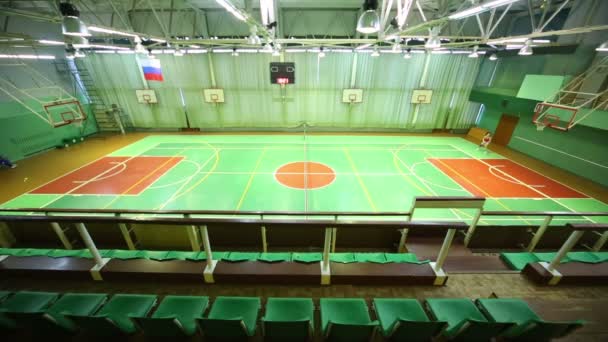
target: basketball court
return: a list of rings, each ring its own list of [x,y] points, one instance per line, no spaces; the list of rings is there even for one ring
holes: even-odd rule
[[[324,212],[404,212],[409,210],[416,196],[474,196],[487,198],[485,211],[602,211],[608,209],[608,205],[495,153],[479,149],[476,145],[462,138],[452,137],[274,135],[166,136],[158,135],[148,137],[73,171],[4,204],[3,208],[57,208],[172,210]],[[466,209],[429,209],[417,211],[416,219],[431,219],[466,221],[472,219],[472,213]],[[480,224],[535,224],[543,217],[483,217]],[[581,218],[573,219],[582,222],[601,222],[602,218]]]

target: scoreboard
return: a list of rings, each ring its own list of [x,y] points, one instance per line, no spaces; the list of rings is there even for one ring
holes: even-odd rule
[[[295,63],[291,62],[270,62],[270,76],[271,84],[281,84],[279,85],[295,84]]]

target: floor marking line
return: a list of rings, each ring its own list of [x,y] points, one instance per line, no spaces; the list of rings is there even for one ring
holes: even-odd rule
[[[496,169],[500,172],[518,182],[522,185],[540,194],[553,201],[559,205],[573,212],[577,211],[563,204],[556,199],[551,197],[547,195],[541,191],[531,186],[511,175],[499,169]],[[477,158],[474,156],[460,149],[463,153],[467,154],[482,163],[489,167],[493,166],[482,159]],[[595,221],[587,217],[581,216],[593,223],[597,223]],[[550,180],[552,179],[544,176],[544,175],[542,176]],[[538,172],[533,171],[537,174]],[[458,149],[460,148],[455,147]]]
[[[122,166],[122,168],[115,173],[105,176],[101,178],[96,179],[93,181],[72,181],[72,183],[76,183],[79,184],[87,182],[91,182],[89,183],[105,180],[120,174],[124,172],[127,168],[127,165],[119,162],[113,162],[109,164],[114,164],[117,166]]]
[[[516,136],[515,137],[515,138],[543,147],[554,151],[568,156],[574,158],[578,159],[583,161],[597,166],[603,168],[607,168],[608,170],[608,166],[597,163],[565,152],[559,150],[539,143],[534,141],[523,138]]]
[[[166,206],[171,202],[182,196],[183,194],[187,193],[187,191],[180,193],[185,186],[197,175],[201,173],[201,171],[215,156],[217,161],[216,153],[211,154],[208,158],[202,165],[198,165],[196,172],[192,173],[182,185],[164,202],[157,208],[158,210],[162,209]],[[204,180],[208,177],[209,173],[202,179]]]
[[[160,189],[170,187],[172,186],[181,184],[187,181],[190,178],[186,178],[170,183],[156,186],[152,185],[146,189],[154,190],[152,189]],[[198,163],[197,163],[187,160],[182,160],[183,163],[189,163],[194,164],[195,170],[196,168],[195,174],[199,172],[201,167]],[[180,164],[176,164],[176,168],[178,165]],[[159,179],[157,181],[161,179],[159,177]],[[154,184],[157,182],[153,183]]]
[[[133,189],[138,186],[143,182],[167,165],[167,164],[180,155],[180,153],[178,153],[178,154],[174,156],[169,158],[164,162],[133,184],[128,188],[120,194],[116,196],[113,200],[103,207],[103,209],[105,209],[109,207],[113,204],[119,199],[121,198],[121,196],[126,194]]]
[[[442,188],[446,190],[455,191],[465,192],[470,194],[466,189],[460,188],[450,188],[450,187],[434,183],[420,176],[417,176],[418,180],[426,184],[429,184],[436,187]],[[415,170],[416,167],[421,164],[425,164],[430,165],[435,169],[437,169],[434,164],[431,163],[427,161],[414,163],[409,169],[411,170],[412,174],[414,174],[418,175],[418,174]],[[441,172],[440,169],[439,172]]]
[[[358,173],[358,171],[350,154],[348,150],[348,148],[344,147],[343,150],[349,163],[355,174],[355,176],[359,183],[369,204],[374,212],[378,211],[374,203],[368,190],[361,177]]]
[[[245,187],[237,205],[235,211],[238,211],[242,205],[247,194],[252,184],[255,177],[255,173],[253,173],[252,173]],[[266,149],[264,149],[258,158],[258,159],[254,167],[254,172],[258,169],[266,153]]]

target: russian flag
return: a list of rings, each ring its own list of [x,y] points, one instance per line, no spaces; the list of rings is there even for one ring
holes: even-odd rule
[[[161,70],[160,60],[156,59],[141,59],[141,63],[145,79],[151,81],[163,81],[162,68]]]

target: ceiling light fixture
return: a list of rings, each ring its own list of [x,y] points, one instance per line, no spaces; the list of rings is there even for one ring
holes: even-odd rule
[[[79,15],[80,13],[76,6],[70,3],[64,2],[59,4],[59,10],[63,17],[62,22],[62,31],[63,35],[74,36],[81,36],[85,37],[91,35],[88,30],[85,24],[80,20]]]
[[[235,47],[232,51],[231,55],[234,57],[238,57],[239,55],[239,54],[236,49]]]
[[[406,59],[410,59],[412,58],[411,51],[410,53],[411,49],[407,49],[404,53],[403,58]]]
[[[174,56],[179,57],[184,56],[184,50],[178,47],[177,47],[174,52]]]
[[[607,41],[603,43],[596,48],[596,51],[600,51],[603,52],[608,51],[608,41]]]
[[[376,10],[378,6],[378,0],[365,0],[363,4],[363,12],[359,18],[357,24],[356,30],[361,33],[366,34],[370,34],[378,32],[380,29],[380,19],[378,14]]]
[[[234,16],[238,19],[242,21],[246,21],[246,17],[231,3],[227,0],[216,0],[217,3],[223,7]]]
[[[495,0],[480,4],[476,6],[471,7],[461,11],[455,12],[447,17],[451,20],[456,20],[461,19],[482,13],[498,7],[513,3],[520,0]]]
[[[380,54],[377,48],[378,47],[374,47],[373,52],[371,54],[372,57],[376,57],[380,56]]]
[[[322,58],[326,56],[326,54],[323,47],[321,47],[319,51],[318,56],[320,58]]]
[[[65,43],[60,41],[50,40],[38,40],[38,43],[46,45],[64,45]]]
[[[518,55],[524,56],[528,56],[533,54],[533,50],[531,44],[531,40],[526,40],[526,41],[523,47],[519,50]]]
[[[467,56],[470,58],[477,58],[479,57],[479,53],[477,52],[478,48],[478,46],[475,46],[473,50],[473,52],[472,52]]]
[[[490,61],[496,61],[498,58],[496,54],[494,53],[492,53],[489,58]]]

